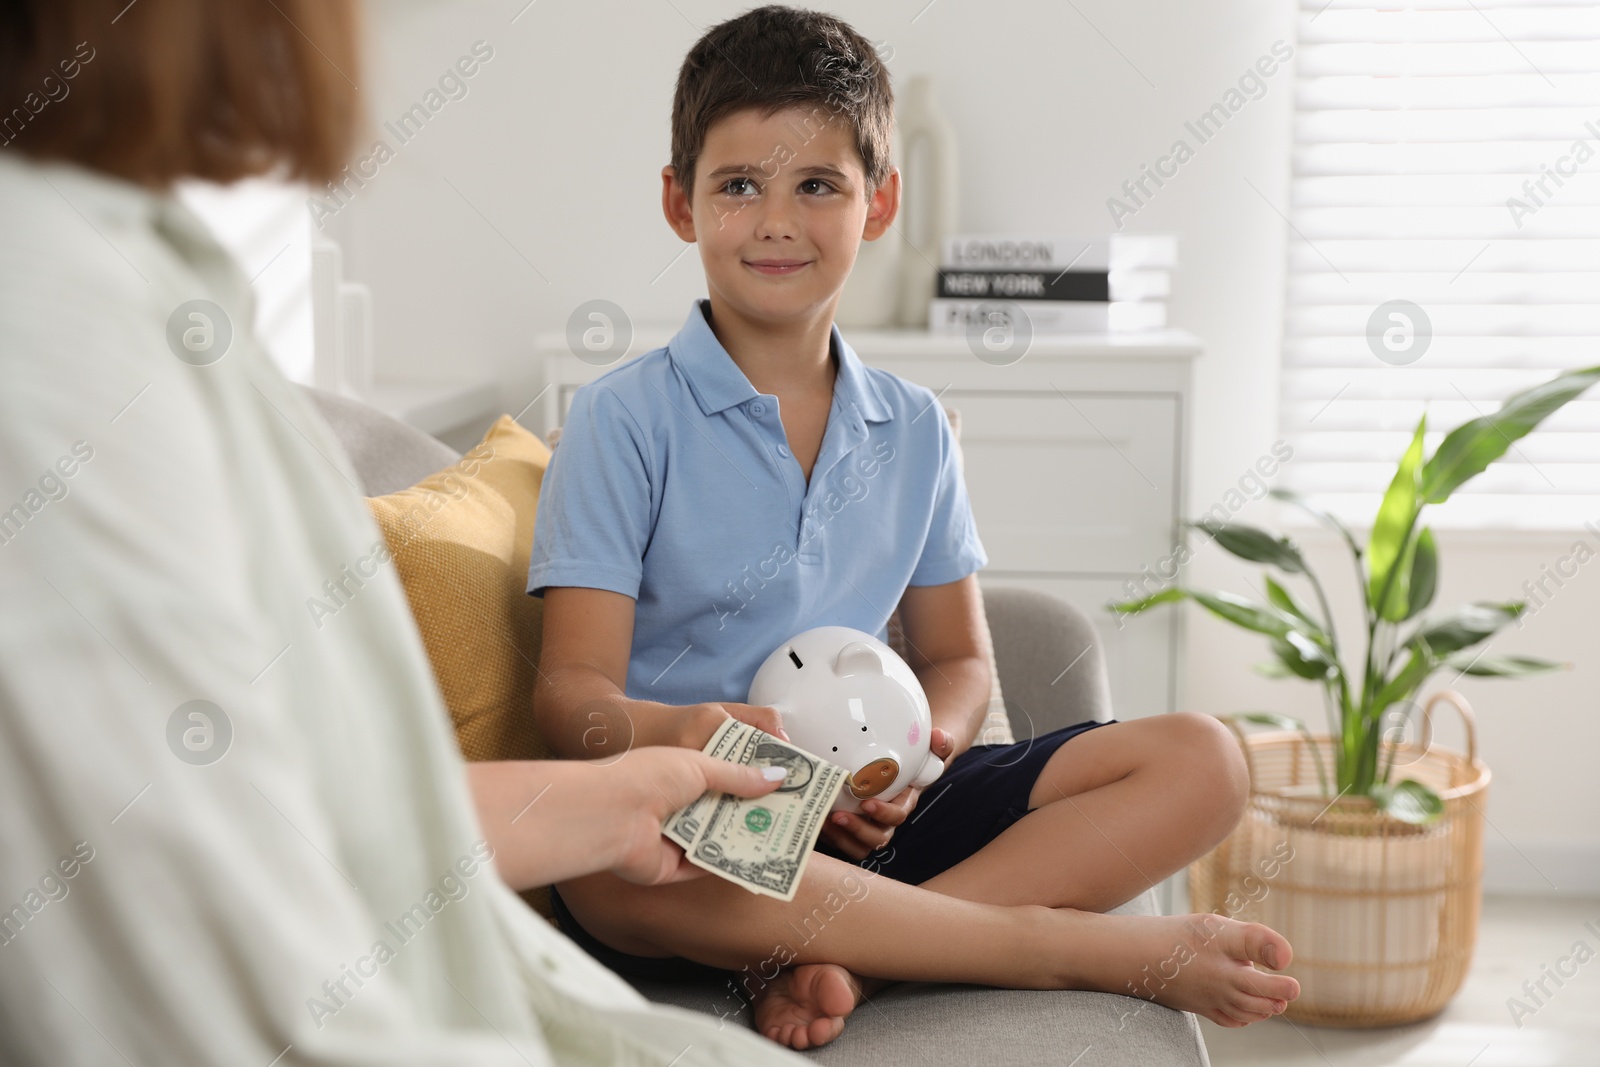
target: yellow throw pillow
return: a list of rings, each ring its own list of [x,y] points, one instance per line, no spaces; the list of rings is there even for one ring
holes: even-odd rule
[[[544,443],[506,414],[491,427],[484,439],[456,464],[427,477],[413,487],[367,501],[389,545],[465,758],[471,761],[549,758],[549,751],[534,729],[531,701],[542,634],[542,601],[525,594],[538,495],[551,453]]]
[[[504,414],[461,461],[404,490],[367,501],[386,538],[453,725],[460,751],[468,761],[548,759],[550,752],[534,726],[532,696],[542,636],[542,600],[527,596],[526,585],[538,498],[551,451],[538,437]],[[537,911],[550,918],[547,889],[522,894]]]

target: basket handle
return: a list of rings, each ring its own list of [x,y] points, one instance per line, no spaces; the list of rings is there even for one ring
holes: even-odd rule
[[[1460,715],[1465,727],[1469,763],[1473,764],[1477,762],[1477,742],[1475,718],[1466,699],[1455,690],[1447,689],[1434,693],[1425,704],[1423,709],[1424,725],[1427,737],[1432,738],[1432,724],[1431,717],[1433,705],[1442,699],[1452,705]]]

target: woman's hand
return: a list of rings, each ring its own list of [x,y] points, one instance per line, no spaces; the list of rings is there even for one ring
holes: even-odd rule
[[[769,794],[782,780],[783,768],[772,768],[778,778],[767,780],[761,768],[731,764],[684,748],[651,746],[630,749],[617,758],[592,761],[509,761],[468,763],[467,774],[484,838],[491,848],[501,878],[514,889],[521,890],[608,870],[630,881],[653,884],[682,880],[702,873],[686,862],[681,849],[660,833],[665,818],[709,790],[751,797]]]
[[[626,811],[619,812],[619,818],[626,820],[626,828],[609,870],[627,881],[647,885],[666,884],[704,875],[705,871],[689,863],[682,849],[660,832],[668,816],[689,804],[707,790],[752,798],[772,792],[784,777],[783,767],[752,767],[730,763],[684,749],[659,747],[635,750],[615,766],[625,769],[625,781],[617,783],[617,789],[633,791]]]
[[[897,828],[905,822],[916,808],[922,789],[912,786],[887,801],[871,797],[861,803],[862,813],[837,812],[830,815],[822,830],[822,839],[847,858],[859,862],[873,852],[886,846]],[[954,740],[950,732],[934,727],[931,736],[931,751],[948,766],[954,751]]]

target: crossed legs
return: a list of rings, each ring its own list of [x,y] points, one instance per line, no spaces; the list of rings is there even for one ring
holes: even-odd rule
[[[643,956],[680,955],[754,977],[758,1030],[786,1044],[803,1049],[835,1037],[860,996],[887,980],[958,981],[1017,988],[1079,988],[1134,993],[1235,1026],[1267,1017],[1299,992],[1295,980],[1255,969],[1287,965],[1291,952],[1285,939],[1263,926],[1208,916],[1151,917],[1103,915],[1212,849],[1237,823],[1246,795],[1245,770],[1232,735],[1211,717],[1181,713],[1109,724],[1074,737],[1051,757],[1033,788],[1030,813],[976,854],[915,888],[821,854],[813,855],[795,901],[783,905],[712,877],[655,889],[634,886],[606,874],[562,884],[562,897],[583,927],[612,948]],[[1151,971],[1181,948],[1182,965],[1152,982]]]
[[[1206,715],[1179,713],[1107,724],[1072,738],[1050,758],[1032,789],[1029,814],[973,856],[922,885],[944,895],[997,904],[1037,904],[1101,912],[1124,903],[1210,851],[1238,823],[1248,792],[1248,779],[1236,741],[1221,723]]]

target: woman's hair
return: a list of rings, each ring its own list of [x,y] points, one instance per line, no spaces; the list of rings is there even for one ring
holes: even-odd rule
[[[893,126],[893,96],[889,74],[873,45],[842,20],[824,13],[769,4],[711,27],[692,47],[680,67],[673,105],[671,127],[671,162],[686,193],[692,196],[695,170],[709,129],[724,116],[752,107],[766,118],[787,107],[809,109],[805,132],[841,115],[853,128],[856,146],[863,162],[868,196],[886,181],[892,166],[890,148]]]
[[[267,173],[319,183],[333,179],[345,164],[358,124],[356,0],[38,0],[0,1],[0,152],[19,151],[37,159],[70,161],[151,187],[164,187],[183,177],[222,182]]]

